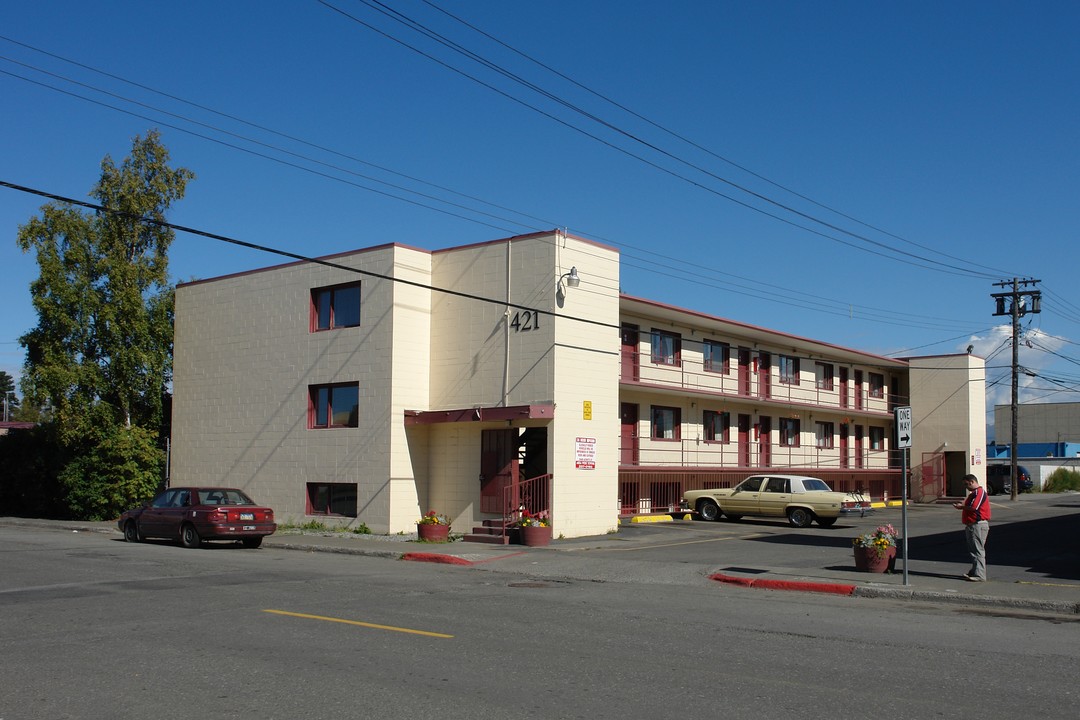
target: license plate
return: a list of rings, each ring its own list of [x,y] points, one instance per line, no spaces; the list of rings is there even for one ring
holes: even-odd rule
[[[240,519],[243,520],[254,520],[254,514],[252,513],[241,513],[240,515]]]
[[[252,531],[256,530],[256,526],[250,525],[252,526],[243,526],[243,530],[248,531]]]

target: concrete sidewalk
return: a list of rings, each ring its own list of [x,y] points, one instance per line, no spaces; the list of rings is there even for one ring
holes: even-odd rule
[[[401,560],[452,564],[475,569],[513,573],[541,579],[700,585],[714,583],[741,591],[790,591],[840,594],[861,597],[954,604],[1018,612],[1080,614],[1080,581],[1034,575],[1021,580],[1015,572],[1001,574],[984,583],[968,583],[959,578],[956,564],[913,560],[908,562],[908,585],[904,584],[901,559],[897,560],[896,572],[889,574],[856,573],[854,566],[792,567],[764,562],[752,567],[713,566],[673,561],[640,560],[630,557],[634,548],[619,534],[564,540],[554,539],[547,548],[457,542],[441,543],[417,542],[414,535],[381,536],[284,531],[265,539],[264,549],[346,554]],[[0,518],[0,526],[45,528],[69,532],[95,532],[121,536],[115,523]]]

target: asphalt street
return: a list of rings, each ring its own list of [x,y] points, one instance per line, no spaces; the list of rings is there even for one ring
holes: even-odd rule
[[[533,578],[676,584],[724,583],[747,592],[789,591],[834,593],[928,602],[951,603],[1024,611],[1080,615],[1080,551],[1073,539],[1080,524],[1080,493],[1022,495],[1014,501],[996,498],[988,551],[989,582],[968,584],[960,575],[968,568],[958,514],[950,505],[910,505],[907,510],[907,560],[899,556],[894,572],[879,575],[855,571],[850,539],[885,522],[902,529],[903,510],[898,507],[879,508],[872,516],[841,522],[831,528],[792,529],[786,523],[763,520],[703,522],[681,514],[624,519],[616,533],[592,537],[554,540],[545,548],[460,542],[420,543],[411,535],[380,536],[303,532],[285,529],[267,539],[259,552],[293,551],[343,553],[427,562],[450,563],[482,571],[514,572]],[[120,534],[116,524],[0,518],[0,525],[44,527],[67,532],[94,532]]]

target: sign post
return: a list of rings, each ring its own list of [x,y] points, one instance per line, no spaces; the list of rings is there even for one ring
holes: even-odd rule
[[[902,453],[902,473],[901,477],[902,495],[902,543],[903,583],[906,587],[909,583],[907,558],[908,554],[908,526],[907,517],[908,491],[908,456],[912,441],[912,419],[910,406],[895,408],[896,446]]]

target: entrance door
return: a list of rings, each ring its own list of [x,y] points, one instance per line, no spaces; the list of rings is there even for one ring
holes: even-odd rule
[[[759,418],[758,457],[758,463],[759,467],[770,467],[771,463],[771,418],[764,416]]]
[[[621,379],[625,381],[636,381],[640,380],[639,361],[639,329],[637,325],[623,324],[621,331]]]
[[[750,467],[750,445],[751,416],[748,414],[739,414],[737,419],[738,425],[738,437],[737,441],[738,455],[737,463],[739,467]]]
[[[840,467],[845,469],[850,467],[849,450],[849,441],[848,437],[849,431],[849,425],[846,423],[840,423],[839,450],[839,459]]]
[[[758,394],[760,398],[766,399],[771,396],[770,378],[771,358],[769,353],[763,351],[759,353],[758,366]]]
[[[744,396],[749,396],[751,392],[751,352],[749,348],[741,347],[738,350],[738,394]]]
[[[854,441],[855,461],[855,467],[861,470],[864,466],[864,452],[863,454],[864,439],[863,434],[864,430],[862,425],[855,425],[855,437]]]
[[[518,505],[518,498],[510,498],[510,508],[503,508],[503,489],[517,483],[519,475],[518,445],[519,431],[515,429],[491,430],[482,430],[481,445],[481,512],[502,514]]]
[[[850,403],[848,382],[849,376],[848,367],[842,366],[839,369],[839,379],[840,391],[839,400],[841,408],[848,408]]]
[[[637,465],[639,461],[639,440],[638,433],[639,411],[638,405],[633,403],[621,403],[621,410],[620,465]]]

